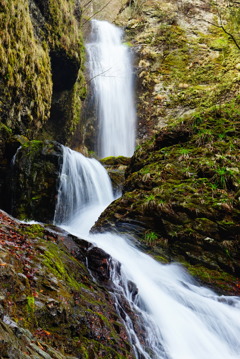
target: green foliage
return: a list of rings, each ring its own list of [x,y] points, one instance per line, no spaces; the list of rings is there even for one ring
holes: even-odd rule
[[[60,279],[64,280],[65,281],[74,289],[78,289],[85,285],[82,284],[77,282],[71,272],[70,274],[65,264],[66,260],[66,254],[59,249],[54,243],[50,243],[48,246],[48,251],[45,251],[43,261],[44,265],[48,267],[51,272]],[[70,260],[74,260],[73,258]]]
[[[155,200],[155,195],[154,194],[150,194],[150,195],[145,197],[145,198],[147,202]]]
[[[153,231],[152,231],[145,233],[144,240],[145,241],[147,245],[154,245],[154,244],[158,238],[158,234]]]
[[[28,296],[27,299],[27,311],[31,313],[33,313],[35,308],[35,298],[31,296]]]

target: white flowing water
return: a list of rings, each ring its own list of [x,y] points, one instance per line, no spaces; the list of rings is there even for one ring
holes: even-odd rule
[[[121,310],[121,296],[123,294],[139,318],[139,326],[144,329],[145,337],[143,341],[134,328],[134,323],[125,311],[123,318],[137,359],[240,359],[240,297],[217,296],[213,291],[200,286],[177,264],[165,265],[159,263],[140,251],[127,239],[111,233],[106,233],[93,235],[89,234],[89,230],[100,213],[99,207],[103,207],[113,199],[109,182],[106,178],[106,172],[96,160],[88,159],[65,148],[64,153],[64,162],[62,171],[58,205],[56,209],[56,217],[59,221],[63,218],[65,229],[74,234],[82,237],[109,253],[113,258],[121,264],[121,276],[113,264],[112,273],[112,280],[115,285],[116,290],[113,294],[116,302],[116,308]],[[131,282],[136,286],[137,291],[132,290]],[[91,208],[93,215],[89,216],[89,208]]]
[[[134,99],[132,65],[131,53],[128,46],[124,45],[121,41],[123,32],[120,28],[105,21],[91,20],[92,28],[92,33],[91,42],[86,45],[88,56],[88,60],[90,76],[96,107],[96,113],[98,121],[99,132],[98,137],[98,146],[97,151],[99,156],[102,158],[109,156],[117,156],[121,155],[129,157],[133,155],[135,144],[135,137],[136,117]]]
[[[67,225],[71,220],[72,226],[75,222],[76,227],[81,230],[84,234],[88,233],[94,222],[110,202],[112,202],[113,198],[111,182],[107,173],[103,166],[96,160],[92,158],[87,158],[81,154],[62,145],[63,153],[63,163],[60,178],[57,203],[55,211],[54,223],[63,225]],[[78,226],[78,221],[82,225]]]

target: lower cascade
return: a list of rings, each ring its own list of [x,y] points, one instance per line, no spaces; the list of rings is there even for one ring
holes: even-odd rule
[[[110,179],[105,169],[97,160],[84,157],[83,155],[64,146],[62,146],[63,152],[63,162],[58,193],[58,197],[57,202],[54,219],[54,223],[59,224],[66,225],[70,222],[75,224],[77,228],[81,227],[83,234],[88,233],[94,221],[106,207],[106,206],[114,200]]]
[[[87,158],[64,147],[64,159],[60,181],[58,200],[55,216],[55,222],[60,224],[72,234],[83,237],[94,245],[101,248],[113,257],[113,266],[111,276],[115,289],[112,294],[115,300],[117,310],[121,309],[120,296],[124,296],[139,320],[139,326],[143,328],[145,339],[140,338],[130,317],[125,312],[122,316],[137,359],[240,359],[240,297],[219,296],[209,289],[202,287],[192,279],[179,264],[161,264],[137,249],[129,239],[111,233],[95,234],[89,234],[90,229],[103,209],[113,200],[110,181],[104,168],[95,160]],[[114,260],[122,265],[119,272],[119,265],[114,266]],[[134,285],[135,291],[131,290]]]

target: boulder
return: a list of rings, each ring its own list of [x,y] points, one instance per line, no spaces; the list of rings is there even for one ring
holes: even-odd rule
[[[216,108],[202,113],[204,121],[196,123],[198,116],[182,121],[160,131],[151,139],[138,148],[134,155],[126,172],[126,179],[124,184],[122,197],[113,202],[103,213],[92,231],[118,231],[133,235],[145,249],[163,261],[170,261],[174,260],[183,263],[194,274],[209,285],[219,286],[220,290],[228,292],[231,288],[227,283],[236,283],[240,275],[240,268],[238,259],[240,254],[240,227],[239,223],[240,209],[240,189],[239,176],[240,170],[238,158],[239,138],[238,134],[240,129],[236,108],[240,105],[235,101],[233,108],[231,104],[218,110]]]
[[[9,181],[11,193],[11,213],[16,217],[23,220],[24,219],[33,220],[44,222],[51,222],[53,221],[58,189],[59,173],[63,161],[62,152],[62,147],[58,142],[44,141],[28,141],[18,149],[12,165],[9,177]]]

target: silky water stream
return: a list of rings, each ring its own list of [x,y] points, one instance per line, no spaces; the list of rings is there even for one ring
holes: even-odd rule
[[[121,263],[121,270],[113,264],[111,278],[115,286],[115,290],[112,294],[115,298],[117,308],[121,307],[121,296],[124,295],[133,311],[138,315],[140,327],[144,328],[145,336],[144,341],[139,338],[130,317],[125,313],[125,323],[135,354],[136,358],[173,359],[235,359],[240,358],[240,301],[238,297],[218,296],[212,291],[200,286],[177,264],[163,265],[138,250],[128,239],[111,233],[95,234],[89,234],[90,229],[103,209],[114,199],[112,194],[111,183],[105,170],[97,160],[86,158],[82,155],[63,146],[64,159],[60,181],[60,185],[55,217],[55,222],[60,224],[66,230],[71,233],[87,240],[110,254],[115,261]],[[132,291],[132,282],[137,290]]]
[[[99,157],[103,158],[109,156],[117,156],[121,155],[129,157],[133,155],[135,144],[135,137],[136,117],[134,99],[133,82],[132,59],[130,48],[122,42],[123,31],[116,26],[105,21],[91,20],[92,28],[90,42],[86,45],[88,56],[88,62],[90,82],[92,86],[99,131],[98,138],[97,150]]]
[[[115,299],[116,309],[123,318],[135,355],[137,359],[240,359],[240,297],[218,296],[212,291],[197,284],[179,264],[163,265],[138,250],[129,239],[112,233],[90,234],[90,229],[104,208],[114,200],[110,181],[106,171],[97,160],[88,158],[63,146],[63,161],[58,198],[55,215],[55,222],[71,233],[85,239],[110,254],[113,259],[111,277],[114,287],[112,294]],[[126,46],[121,43],[122,31],[115,26],[95,19],[92,23],[93,34],[88,47],[90,74],[92,78],[100,125],[99,156],[120,155],[131,156],[134,150],[135,134],[135,114],[133,98],[130,54]],[[136,329],[136,325],[129,316],[120,305],[123,296],[136,315],[144,337]]]

